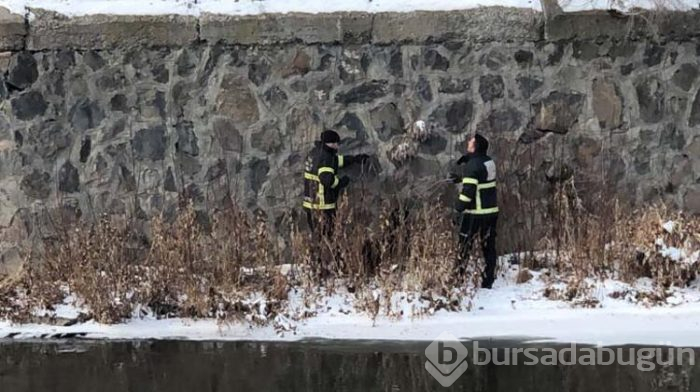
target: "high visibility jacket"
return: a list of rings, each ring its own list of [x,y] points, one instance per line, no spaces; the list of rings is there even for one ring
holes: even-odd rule
[[[304,182],[304,196],[303,207],[308,209],[319,210],[324,210],[335,209],[340,189],[339,190],[340,178],[338,175],[338,169],[349,163],[348,160],[353,158],[337,154],[337,152],[321,143],[317,142],[315,146],[309,154],[305,163]]]
[[[484,154],[475,154],[468,159],[462,180],[462,188],[455,207],[457,211],[467,214],[482,215],[493,214],[498,213],[496,178],[496,166],[494,161],[488,156]]]

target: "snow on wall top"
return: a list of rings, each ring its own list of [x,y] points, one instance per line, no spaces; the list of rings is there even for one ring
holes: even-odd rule
[[[40,8],[71,16],[79,16],[101,14],[126,15],[152,15],[173,14],[198,16],[202,13],[216,13],[234,15],[251,15],[298,12],[303,13],[325,13],[347,11],[378,13],[385,12],[442,11],[467,9],[485,6],[496,6],[526,8],[541,11],[540,0],[144,0],[0,0],[0,7],[8,8],[12,13],[25,14],[29,8]],[[660,1],[673,8],[698,8],[698,0],[561,0],[564,11],[573,11],[589,9],[626,8],[638,7],[643,8],[655,8]]]

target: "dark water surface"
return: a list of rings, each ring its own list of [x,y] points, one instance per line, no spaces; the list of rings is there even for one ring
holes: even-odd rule
[[[596,391],[700,391],[700,350],[693,350],[696,366],[687,359],[680,364],[657,366],[651,371],[641,371],[634,365],[523,365],[475,365],[471,362],[466,372],[449,388],[442,388],[425,369],[427,342],[337,341],[309,341],[293,343],[153,341],[132,341],[102,342],[88,341],[0,341],[0,392],[151,391],[155,392],[274,391],[419,391],[445,390],[468,391]],[[560,351],[562,346],[534,345],[503,341],[493,342],[483,341],[480,345],[496,349],[499,356],[505,356],[505,347],[555,347]]]

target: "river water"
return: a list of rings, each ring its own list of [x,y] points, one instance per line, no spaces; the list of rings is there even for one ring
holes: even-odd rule
[[[547,364],[525,365],[521,355],[518,365],[474,364],[474,357],[467,356],[467,370],[448,388],[442,387],[426,369],[426,348],[430,342],[337,341],[307,341],[292,343],[262,342],[123,341],[20,341],[0,340],[0,392],[149,391],[154,392],[277,391],[484,391],[596,391],[700,391],[700,350],[694,348],[689,355],[671,365],[655,365],[653,370],[643,371],[633,364],[589,365],[551,365]],[[485,340],[478,343],[502,359],[511,357],[510,348],[554,348],[559,352],[568,346]],[[579,351],[568,359],[581,355]]]

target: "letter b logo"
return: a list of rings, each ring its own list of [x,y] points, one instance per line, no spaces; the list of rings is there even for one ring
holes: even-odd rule
[[[425,354],[428,359],[425,364],[426,370],[444,387],[449,387],[467,370],[468,366],[466,359],[468,355],[468,350],[457,338],[448,333],[443,333],[425,349]]]

